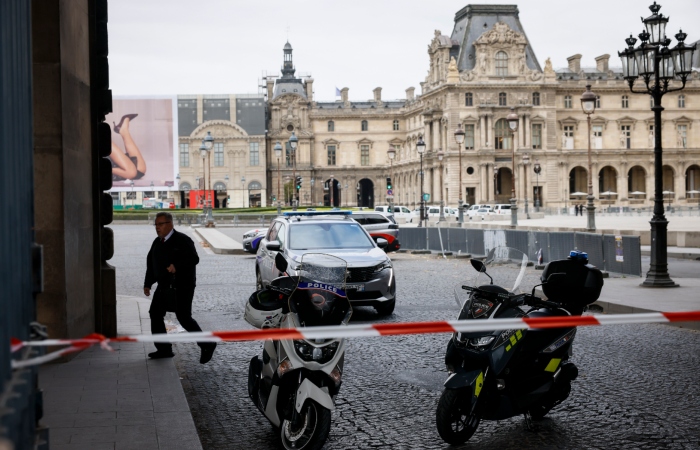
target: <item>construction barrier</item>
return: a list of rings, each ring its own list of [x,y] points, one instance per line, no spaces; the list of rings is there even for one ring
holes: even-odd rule
[[[51,339],[23,342],[13,338],[11,342],[11,349],[13,353],[25,347],[66,345],[70,347],[37,357],[11,361],[14,369],[41,364],[84,349],[96,344],[107,350],[111,350],[108,344],[118,342],[168,342],[173,343],[196,342],[226,342],[268,340],[327,339],[443,333],[490,331],[499,330],[565,328],[580,326],[590,326],[624,324],[661,323],[700,321],[700,310],[689,312],[662,312],[631,314],[569,316],[478,320],[465,320],[347,325],[310,327],[220,331],[128,336],[112,338],[107,338],[98,334],[92,334],[80,339]]]

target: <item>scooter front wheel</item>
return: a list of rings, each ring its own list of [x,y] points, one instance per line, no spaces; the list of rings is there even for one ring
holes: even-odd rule
[[[285,418],[281,425],[281,440],[285,449],[290,450],[318,450],[322,448],[329,434],[331,419],[331,412],[312,400],[308,400],[300,414],[295,424]]]
[[[446,389],[443,393],[438,404],[436,414],[436,423],[439,435],[447,443],[453,445],[458,445],[463,443],[470,439],[477,429],[480,422],[480,416],[475,413],[471,413],[470,390],[465,389]]]

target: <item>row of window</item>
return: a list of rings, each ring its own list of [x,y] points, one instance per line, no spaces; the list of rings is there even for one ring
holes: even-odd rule
[[[679,148],[687,148],[688,142],[688,124],[678,124],[676,128],[676,146]],[[562,136],[562,149],[574,149],[574,126],[563,126],[564,132]],[[603,125],[592,125],[592,135],[591,148],[598,149],[603,149],[602,139],[603,133]],[[631,149],[631,125],[620,125],[620,148]],[[654,125],[648,125],[648,131],[649,131],[647,144],[649,148],[653,148],[655,135],[654,130]]]
[[[474,98],[473,93],[469,92],[465,94],[465,106],[469,107],[474,106]],[[507,106],[507,95],[504,91],[498,94],[498,106]],[[532,106],[540,106],[540,93],[536,92],[532,94]]]
[[[212,158],[214,166],[219,167],[224,166],[224,143],[214,143]],[[189,167],[190,165],[189,143],[179,143],[179,163],[180,167]],[[260,164],[259,151],[259,142],[249,142],[249,166],[256,166]]]
[[[686,98],[684,94],[680,94],[677,98],[677,104],[678,108],[686,108]],[[629,95],[621,95],[621,108],[625,109],[629,108]],[[564,107],[568,109],[573,108],[572,96],[566,95],[564,98]],[[596,108],[601,108],[600,96],[596,96]],[[650,97],[650,107],[653,107],[653,98]]]
[[[333,120],[329,120],[327,124],[327,129],[330,133],[335,131],[335,124]],[[361,123],[361,131],[368,131],[368,121],[366,120],[362,120]],[[394,131],[398,131],[400,130],[399,121],[400,120],[394,120],[392,125]]]

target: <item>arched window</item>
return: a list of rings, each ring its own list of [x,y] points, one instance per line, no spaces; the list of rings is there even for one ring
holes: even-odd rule
[[[507,94],[503,92],[499,93],[499,106],[507,106]]]
[[[361,131],[368,131],[368,122],[365,120],[364,119],[361,123]]]
[[[393,123],[393,130],[395,131],[399,131],[399,120],[394,120]]]
[[[328,130],[329,132],[333,132],[334,130],[334,121],[330,120],[329,122],[328,120]]]
[[[495,148],[503,150],[511,150],[511,145],[512,133],[509,127],[507,120],[503,118],[497,121],[495,125]]]
[[[686,95],[682,94],[678,96],[678,107],[681,108],[685,108],[685,96]]]
[[[185,182],[179,184],[179,190],[182,191],[189,192],[187,191],[191,190],[191,186],[189,183]]]
[[[473,94],[471,93],[466,93],[465,96],[465,106],[473,106]]]
[[[622,108],[628,108],[629,106],[629,98],[627,95],[623,95],[622,98]]]
[[[248,186],[248,190],[261,190],[262,188],[261,184],[260,183],[256,181],[251,181]]]
[[[497,76],[508,76],[508,57],[506,53],[502,51],[498,51],[495,56],[495,67]]]
[[[538,92],[534,92],[532,95],[532,102],[533,106],[539,106],[540,104],[540,93]]]
[[[572,98],[570,95],[566,95],[564,98],[564,107],[567,109],[571,109],[572,107]]]
[[[214,190],[218,192],[224,192],[227,190],[226,185],[222,182],[216,182],[213,187]]]

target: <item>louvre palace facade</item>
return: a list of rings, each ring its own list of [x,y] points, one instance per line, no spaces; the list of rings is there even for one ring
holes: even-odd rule
[[[404,100],[383,100],[378,86],[371,101],[349,101],[349,88],[342,89],[340,101],[326,102],[313,99],[313,78],[295,78],[291,44],[285,44],[282,77],[267,80],[268,131],[267,136],[268,200],[277,193],[278,171],[281,186],[300,175],[303,179],[299,195],[300,205],[330,204],[331,195],[335,206],[369,206],[386,203],[386,177],[392,177],[394,202],[412,207],[421,201],[420,158],[416,145],[421,136],[426,144],[423,160],[423,191],[429,194],[429,202],[456,206],[460,196],[467,203],[507,203],[511,195],[513,166],[515,170],[515,192],[521,206],[526,193],[531,206],[536,198],[546,208],[584,202],[588,183],[588,125],[579,100],[588,83],[598,98],[591,124],[593,191],[598,206],[614,205],[636,207],[653,205],[653,152],[654,126],[650,96],[632,94],[619,69],[610,68],[610,55],[595,56],[595,67],[582,67],[582,54],[570,56],[567,67],[555,70],[548,58],[542,66],[529,43],[514,5],[469,5],[457,12],[450,36],[436,30],[428,48],[429,73],[420,84],[420,96],[410,86]],[[700,104],[700,78],[694,71],[684,90],[663,97],[662,133],[664,153],[663,184],[666,200],[676,205],[697,204],[700,192],[700,134],[698,123]],[[460,123],[466,134],[461,154],[461,187],[460,182],[460,150],[453,133]],[[506,119],[512,108],[520,119],[516,134],[512,135]],[[273,148],[278,141],[284,148],[279,169]],[[293,132],[299,141],[294,153],[287,143]],[[396,148],[395,158],[391,161],[386,150]],[[534,173],[534,165],[539,163],[540,173]]]

